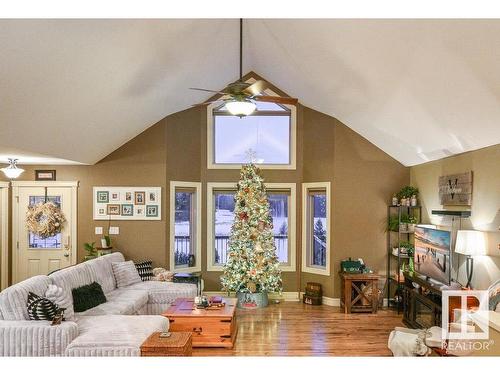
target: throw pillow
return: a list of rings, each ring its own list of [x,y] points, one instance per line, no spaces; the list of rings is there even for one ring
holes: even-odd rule
[[[58,306],[48,299],[37,295],[35,293],[29,292],[27,304],[28,315],[30,320],[45,320],[52,321],[56,315],[59,309]]]
[[[133,262],[131,261],[124,262],[113,262],[112,265],[113,272],[117,283],[117,288],[119,288],[138,283],[142,282],[138,272]]]
[[[72,289],[73,303],[75,312],[83,312],[87,310],[97,306],[107,301],[101,286],[98,282],[93,282],[93,283],[76,288]]]
[[[143,261],[134,263],[137,270],[142,281],[148,281],[152,279],[153,278],[153,274],[152,261],[151,260],[147,260]]]
[[[74,315],[73,302],[69,293],[68,293],[62,288],[52,284],[48,288],[45,294],[45,297],[61,308],[65,308],[64,315],[64,320],[74,320]]]

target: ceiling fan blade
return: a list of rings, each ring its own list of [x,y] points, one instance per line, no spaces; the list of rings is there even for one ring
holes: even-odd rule
[[[263,102],[268,102],[280,104],[295,105],[299,102],[297,98],[286,97],[270,96],[265,96],[257,95],[252,98],[253,100]]]
[[[264,92],[264,90],[268,88],[269,87],[269,83],[263,80],[258,80],[243,90],[244,93],[251,95],[258,95]]]
[[[194,90],[208,92],[220,94],[225,95],[229,94],[229,93],[218,91],[212,90],[201,88],[190,88],[188,89]]]

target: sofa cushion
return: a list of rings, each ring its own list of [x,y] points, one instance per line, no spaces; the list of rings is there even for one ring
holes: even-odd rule
[[[66,349],[66,355],[71,356],[140,356],[140,345],[155,331],[164,331],[168,330],[169,322],[167,318],[160,316],[131,316],[107,315],[106,316],[80,317],[78,323],[79,334]]]
[[[134,284],[123,288],[123,290],[143,290],[149,293],[148,303],[152,304],[161,303],[172,303],[178,298],[184,298],[195,297],[197,294],[197,287],[195,284],[152,281],[145,281],[145,282]]]
[[[116,288],[116,281],[114,277],[111,262],[108,261],[105,256],[90,260],[86,262],[91,276],[91,280],[96,282],[100,284],[104,293],[106,294],[110,292]]]
[[[43,320],[52,321],[60,309],[59,306],[50,300],[44,297],[39,296],[33,292],[29,292],[28,296],[27,307],[28,315],[30,320]]]
[[[132,315],[137,313],[148,301],[148,292],[141,290],[130,290],[116,289],[108,294],[107,302],[85,311],[81,313],[76,314],[78,318],[82,316],[113,315]]]
[[[65,309],[64,312],[64,320],[74,320],[74,316],[73,303],[71,296],[65,293],[64,289],[51,283],[48,288],[45,294],[45,297],[50,300],[56,304],[61,308]]]
[[[27,308],[28,294],[32,292],[38,295],[43,296],[51,282],[47,276],[39,275],[30,278],[7,288],[0,293],[0,309],[4,320],[29,320]]]
[[[117,284],[117,288],[121,288],[133,284],[142,282],[138,272],[133,262],[131,261],[124,262],[113,262],[112,265],[113,271]]]
[[[107,301],[103,291],[100,284],[94,281],[90,284],[79,287],[72,290],[74,309],[75,312],[82,312],[88,310],[101,304]]]

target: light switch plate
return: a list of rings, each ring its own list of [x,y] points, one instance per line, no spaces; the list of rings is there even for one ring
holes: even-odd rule
[[[95,227],[95,234],[102,234],[103,232],[103,227]]]
[[[118,235],[119,233],[119,227],[110,227],[109,230],[109,234]]]

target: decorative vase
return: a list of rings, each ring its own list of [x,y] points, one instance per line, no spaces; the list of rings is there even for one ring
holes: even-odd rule
[[[393,196],[392,199],[392,204],[393,206],[397,206],[398,204],[398,200],[396,196]]]
[[[410,272],[414,272],[414,261],[413,257],[410,257],[409,260],[409,270]]]
[[[194,254],[190,254],[188,258],[188,267],[194,267],[195,265],[195,258]]]
[[[411,201],[410,202],[412,207],[418,206],[417,205],[417,199],[415,195],[414,194],[411,198]]]
[[[415,224],[409,223],[407,225],[407,231],[410,232],[414,232],[415,230]]]
[[[245,293],[247,292],[237,292],[236,295],[238,301],[237,303],[237,307],[247,309],[252,309],[266,307],[268,304],[268,296],[267,292]]]
[[[105,238],[101,238],[101,247],[104,248],[108,248],[107,242]]]
[[[404,232],[408,231],[408,224],[406,223],[400,223],[399,226],[399,230],[400,232]]]

